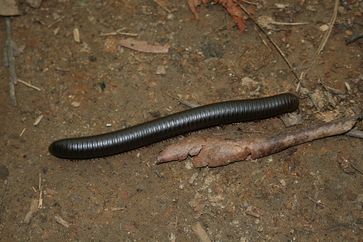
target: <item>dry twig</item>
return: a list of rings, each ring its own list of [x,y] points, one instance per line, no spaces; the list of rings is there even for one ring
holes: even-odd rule
[[[42,182],[41,173],[39,173],[39,179],[38,186],[39,194],[39,198],[38,209],[41,209],[43,204],[43,197]]]
[[[21,79],[17,79],[18,82],[23,84],[28,87],[32,88],[38,91],[40,91],[42,90],[38,87],[22,80]]]
[[[38,126],[41,120],[43,119],[44,115],[40,114],[42,115],[39,115],[36,119],[33,124],[33,126]]]
[[[124,32],[125,28],[120,28],[122,29],[117,29],[116,31],[105,33],[101,33],[100,36],[113,36],[120,35],[132,37],[137,37],[138,35],[139,34],[135,33]]]
[[[324,48],[330,36],[336,20],[338,9],[339,4],[339,0],[335,0],[335,3],[332,17],[329,24],[329,28],[325,35],[324,36],[316,52],[312,63],[315,63],[317,58],[320,54]]]
[[[274,27],[271,25],[289,26],[297,26],[309,24],[310,23],[304,22],[283,22],[275,21],[272,17],[268,16],[260,16],[257,20],[258,24],[263,27],[268,29],[272,29]]]
[[[54,22],[48,25],[47,27],[50,28],[54,25],[56,24],[65,18],[65,16],[60,16],[62,17],[57,18]]]
[[[339,4],[339,0],[336,0],[335,3],[332,17],[329,24],[329,27],[321,41],[317,50],[316,51],[312,60],[308,67],[307,66],[306,70],[301,73],[301,77],[300,80],[304,80],[303,79],[305,75],[312,67],[315,64],[318,57],[325,47],[326,44],[330,36],[336,20]],[[299,86],[301,85],[299,80]]]
[[[315,127],[302,129],[269,137],[260,137],[237,140],[224,139],[217,137],[210,138],[208,137],[193,137],[185,139],[178,143],[171,145],[161,152],[158,158],[158,163],[162,163],[177,160],[183,160],[190,156],[194,156],[192,162],[195,167],[214,167],[226,165],[238,161],[261,158],[279,152],[292,146],[327,137],[346,133],[353,128],[357,121],[356,117],[349,119],[344,119],[333,122],[323,124]]]
[[[23,128],[23,129],[19,135],[20,138],[25,132],[26,130],[26,128]]]
[[[167,7],[165,4],[166,3],[164,3],[159,0],[153,0],[156,4],[168,13],[169,13],[173,12],[168,8]]]
[[[325,208],[325,205],[320,201],[322,200],[317,200],[317,201],[310,197],[311,196],[306,196],[307,198],[318,206],[322,208]]]

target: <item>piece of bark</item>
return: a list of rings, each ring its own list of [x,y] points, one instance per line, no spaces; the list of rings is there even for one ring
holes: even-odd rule
[[[180,161],[185,159],[189,156],[193,156],[192,162],[194,167],[212,167],[223,166],[238,161],[261,158],[278,152],[293,146],[314,140],[327,137],[346,133],[353,128],[357,121],[356,117],[327,123],[310,128],[306,128],[285,133],[269,137],[260,137],[237,140],[229,140],[216,137],[215,138],[203,137],[193,137],[185,139],[175,144],[170,145],[159,154],[157,164],[172,161]]]
[[[0,16],[15,16],[20,15],[20,12],[16,1],[14,0],[0,0]]]

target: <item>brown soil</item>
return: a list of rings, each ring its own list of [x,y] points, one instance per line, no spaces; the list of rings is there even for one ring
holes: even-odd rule
[[[41,88],[39,92],[20,83],[16,87],[18,107],[12,106],[8,94],[8,72],[6,68],[0,68],[1,85],[0,106],[1,110],[0,211],[0,241],[175,241],[199,241],[191,227],[200,221],[212,241],[360,241],[363,237],[363,175],[356,170],[343,166],[348,162],[363,171],[363,140],[344,136],[333,137],[305,144],[253,162],[241,162],[214,169],[190,169],[190,161],[157,165],[153,165],[158,154],[166,145],[176,141],[169,140],[115,156],[94,160],[72,161],[55,158],[48,153],[48,145],[56,139],[111,131],[186,109],[178,100],[203,104],[225,100],[265,96],[296,89],[296,82],[289,69],[275,50],[248,19],[245,33],[238,31],[223,7],[211,4],[200,6],[200,20],[195,20],[185,1],[165,1],[171,13],[158,6],[155,1],[130,0],[116,1],[59,0],[44,2],[39,10],[22,6],[24,14],[12,20],[13,38],[20,51],[16,58],[18,78]],[[329,23],[333,11],[334,1],[298,1],[286,0],[287,8],[277,8],[275,4],[281,1],[256,1],[263,4],[256,11],[255,16],[270,16],[280,22],[309,22],[301,26],[275,26],[269,36],[279,45],[298,73],[306,72],[299,94],[301,98],[300,112],[304,125],[360,113],[363,102],[363,41],[358,41],[346,46],[345,40],[356,34],[362,33],[363,19],[363,0],[342,1],[334,28],[324,50],[313,65],[309,66],[323,35],[320,26]],[[151,43],[170,44],[171,48],[168,54],[147,54],[119,47],[112,49],[105,48],[106,37],[99,35],[125,27],[124,32],[138,33],[137,38]],[[230,125],[201,131],[204,135],[245,136],[253,137],[254,133],[280,132],[286,129],[279,117],[262,121]],[[32,201],[39,198],[39,179],[40,175],[43,204],[32,216],[29,223],[23,223]],[[73,33],[74,28],[79,28],[81,43],[74,42]],[[65,226],[56,221],[56,216],[63,218],[70,226]],[[39,115],[44,115],[38,126],[32,125]],[[0,34],[0,45],[4,46],[5,36]],[[5,26],[2,20],[0,33],[5,33]],[[156,73],[165,67],[165,74]]]

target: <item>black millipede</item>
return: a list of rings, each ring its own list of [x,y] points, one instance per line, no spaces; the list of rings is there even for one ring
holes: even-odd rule
[[[79,159],[88,159],[108,156],[128,151],[170,138],[179,135],[198,130],[222,124],[228,124],[245,121],[264,119],[285,113],[295,111],[299,105],[299,100],[296,95],[289,93],[284,93],[278,95],[254,99],[238,100],[226,101],[197,107],[163,117],[123,129],[108,133],[98,135],[83,137],[61,139],[52,143],[49,148],[50,153],[56,157],[74,160]]]

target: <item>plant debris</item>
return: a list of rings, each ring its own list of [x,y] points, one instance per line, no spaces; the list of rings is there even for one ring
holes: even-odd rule
[[[62,225],[67,228],[69,228],[69,226],[70,226],[68,222],[63,219],[63,218],[58,215],[54,215],[56,216],[54,217],[57,223],[61,224]]]
[[[31,202],[29,210],[24,219],[24,223],[29,224],[32,218],[34,213],[38,210],[38,199],[32,199]]]
[[[274,28],[273,25],[277,25],[292,26],[296,26],[309,24],[306,22],[283,22],[275,21],[272,17],[268,16],[260,16],[257,21],[258,21],[259,25],[267,29],[272,29]]]
[[[286,149],[292,146],[327,137],[342,134],[347,132],[353,128],[357,122],[357,118],[349,118],[327,123],[310,128],[306,128],[268,137],[260,137],[237,140],[228,139],[216,137],[193,137],[185,139],[180,142],[171,145],[162,151],[158,157],[158,164],[176,160],[179,161],[184,160],[189,156],[193,157],[192,162],[194,167],[215,167],[227,165],[236,161],[251,160],[262,158]]]
[[[362,175],[363,175],[363,172],[353,163],[358,163],[355,161],[353,161],[353,159],[342,156],[344,155],[339,155],[337,158],[338,165],[342,170],[344,173],[349,174],[353,174],[358,173]]]
[[[119,44],[124,47],[138,51],[142,52],[151,53],[168,53],[170,46],[167,44],[163,45],[155,44],[150,44],[146,41],[137,40],[132,38],[125,38],[127,39],[123,39],[119,40]]]

